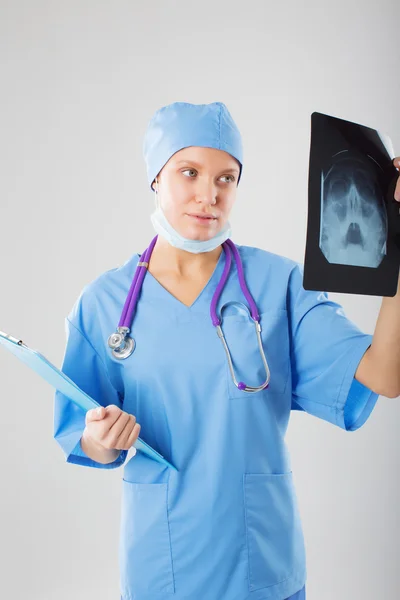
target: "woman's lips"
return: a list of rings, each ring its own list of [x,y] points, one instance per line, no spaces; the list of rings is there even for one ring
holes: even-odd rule
[[[189,214],[188,216],[196,221],[196,222],[207,225],[215,221],[216,219],[217,218],[211,217],[205,216],[205,217],[194,215]]]

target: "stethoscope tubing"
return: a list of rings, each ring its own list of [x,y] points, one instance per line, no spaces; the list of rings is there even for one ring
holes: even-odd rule
[[[239,253],[234,243],[229,239],[222,244],[226,257],[223,273],[215,291],[210,306],[210,317],[225,350],[231,375],[234,383],[238,389],[248,392],[255,392],[260,391],[268,387],[270,378],[270,371],[262,344],[261,333],[260,316],[255,302],[246,284],[242,263]],[[263,384],[254,387],[237,381],[230,352],[222,328],[222,319],[217,314],[216,307],[229,275],[232,259],[231,253],[233,253],[237,269],[240,287],[250,307],[250,313],[255,325],[259,349],[267,377]],[[141,288],[148,266],[150,258],[158,237],[155,236],[148,247],[141,256],[141,261],[139,261],[125,302],[116,333],[111,334],[108,340],[108,344],[112,351],[113,356],[118,359],[125,359],[134,351],[135,343],[132,337],[126,338],[131,329]]]

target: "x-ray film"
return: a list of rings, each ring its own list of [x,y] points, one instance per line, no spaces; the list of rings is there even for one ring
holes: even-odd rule
[[[399,173],[394,166],[392,160],[395,156],[390,139],[386,135],[368,127],[321,113],[314,112],[311,116],[311,137],[309,171],[308,208],[308,217],[303,286],[305,289],[369,295],[394,296],[397,290],[400,259],[400,216],[399,205],[394,198],[394,190]]]

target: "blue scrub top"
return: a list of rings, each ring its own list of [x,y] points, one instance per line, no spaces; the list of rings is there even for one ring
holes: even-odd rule
[[[140,255],[135,253],[124,265],[104,273],[84,288],[66,320],[67,342],[62,370],[101,405],[115,404],[136,417],[141,426],[140,437],[176,466],[178,473],[139,452],[126,462],[127,450],[114,462],[105,466],[86,457],[79,444],[85,424],[85,413],[58,391],[55,396],[54,435],[70,463],[99,468],[124,467],[119,554],[121,599],[126,600],[221,600],[282,600],[293,596],[306,585],[306,561],[304,539],[288,449],[284,438],[292,410],[301,410],[351,432],[364,425],[379,396],[354,379],[355,370],[372,339],[346,317],[341,306],[329,299],[327,293],[303,290],[303,265],[290,259],[258,248],[239,245],[246,281],[261,314],[262,340],[272,376],[267,390],[251,394],[237,389],[231,378],[225,352],[210,319],[210,304],[224,267],[226,253],[222,252],[210,280],[190,308],[175,298],[147,271],[131,330],[137,347],[127,360],[115,360],[106,341],[116,328]],[[237,373],[237,379],[255,387],[265,380],[254,325],[243,306],[244,300],[233,261],[229,278],[217,306],[223,317],[222,325]]]

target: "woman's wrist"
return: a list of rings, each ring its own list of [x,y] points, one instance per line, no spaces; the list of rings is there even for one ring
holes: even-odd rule
[[[83,451],[88,457],[97,462],[104,464],[108,464],[115,461],[120,455],[121,451],[117,449],[107,449],[103,447],[90,437],[85,428],[80,441],[81,447]]]

